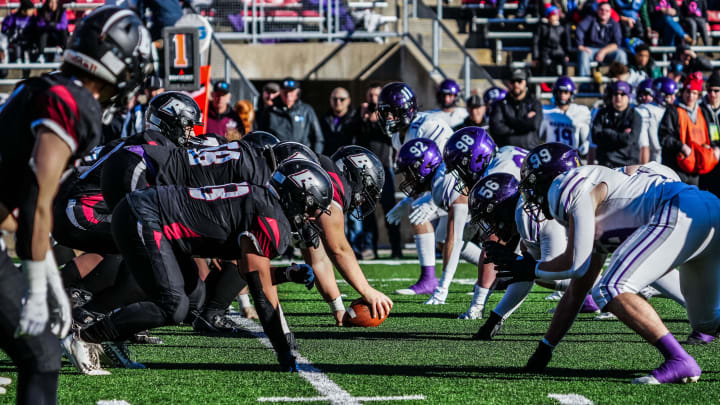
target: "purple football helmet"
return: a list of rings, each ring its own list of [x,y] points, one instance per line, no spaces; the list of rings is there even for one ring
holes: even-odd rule
[[[458,179],[455,186],[456,191],[468,196],[468,191],[484,174],[487,167],[493,158],[497,148],[495,143],[488,133],[483,129],[479,127],[466,127],[455,132],[448,140],[445,147],[443,155],[447,173],[454,173]]]
[[[524,208],[530,217],[539,222],[545,219],[552,219],[547,198],[547,193],[553,181],[557,176],[581,165],[579,156],[576,150],[563,143],[552,142],[541,145],[531,150],[524,160],[521,169],[521,180],[519,188],[524,201]]]
[[[449,108],[455,106],[457,99],[461,92],[459,85],[454,80],[450,79],[444,79],[440,84],[437,89],[436,96],[438,102],[442,108]],[[450,104],[445,103],[444,95],[454,95],[455,97]]]
[[[393,82],[384,86],[379,96],[377,109],[380,122],[386,134],[390,136],[395,132],[409,127],[417,112],[417,100],[414,92],[406,83],[400,82]]]
[[[678,86],[676,82],[670,78],[666,77],[661,77],[653,80],[652,87],[655,92],[655,100],[657,104],[665,106],[666,102],[665,97],[671,95],[675,95],[678,90]]]
[[[399,187],[406,195],[413,196],[425,191],[429,191],[433,175],[438,167],[442,164],[442,156],[440,150],[434,142],[425,138],[419,138],[408,141],[400,148],[395,165],[396,174],[402,174],[404,178]]]
[[[507,94],[507,90],[497,87],[491,87],[484,92],[483,97],[484,103],[489,107],[494,103],[503,100]]]
[[[566,105],[572,102],[573,96],[575,92],[576,88],[575,84],[569,77],[565,76],[560,76],[555,82],[552,89],[552,93],[554,97],[554,101],[557,106]],[[566,91],[571,93],[570,98],[566,101],[562,101],[559,94],[562,91]]]
[[[506,243],[516,233],[515,210],[519,196],[519,183],[513,175],[506,173],[494,173],[480,179],[471,190],[469,198],[469,210],[471,217],[471,222],[478,225],[483,233],[487,236],[494,234]]]
[[[655,92],[653,88],[653,79],[646,79],[639,83],[636,89],[636,96],[639,102],[640,98],[645,95],[649,95],[654,98],[655,96]]]

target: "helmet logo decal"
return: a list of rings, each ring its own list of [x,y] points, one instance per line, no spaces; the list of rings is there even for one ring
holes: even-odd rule
[[[289,156],[287,159],[284,159],[287,161],[295,159],[299,159],[308,160],[312,161],[314,159],[312,159],[308,156],[298,151]]]
[[[158,110],[163,112],[171,116],[178,115],[182,111],[187,108],[186,104],[179,100],[175,98],[170,98],[166,103],[161,106]]]
[[[309,169],[305,169],[301,171],[287,176],[290,180],[294,182],[299,188],[303,189],[308,187],[312,185],[316,180],[314,175]]]
[[[533,154],[529,157],[530,163],[536,170],[541,164],[551,162],[552,157],[548,149],[541,149],[537,154]]]
[[[471,145],[472,146],[475,142],[475,140],[467,134],[463,134],[458,142],[457,141],[455,147],[464,153],[468,152]]]
[[[355,154],[353,155],[348,155],[347,158],[355,167],[360,168],[371,166],[371,163],[369,158],[364,154]]]
[[[414,145],[408,150],[416,157],[421,157],[423,152],[427,151],[428,147],[422,142],[419,141],[414,143]]]
[[[490,199],[494,197],[496,191],[500,189],[500,184],[492,180],[487,180],[481,187],[478,192],[481,195],[487,199]]]

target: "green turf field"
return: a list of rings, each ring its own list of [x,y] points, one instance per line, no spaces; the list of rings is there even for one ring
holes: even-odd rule
[[[720,343],[688,348],[689,353],[695,356],[704,372],[699,384],[637,387],[628,383],[632,378],[645,374],[662,362],[658,352],[617,321],[594,321],[591,315],[581,315],[565,341],[557,348],[547,375],[521,374],[520,369],[534,350],[552,316],[548,312],[556,303],[543,300],[549,291],[536,288],[492,343],[472,341],[470,337],[484,321],[462,321],[455,318],[469,305],[471,285],[453,283],[447,305],[424,306],[425,296],[410,297],[390,295],[396,303],[391,316],[381,327],[370,329],[339,328],[334,326],[327,306],[315,291],[309,292],[299,285],[281,286],[281,298],[287,318],[298,339],[301,353],[320,373],[302,375],[331,379],[329,386],[343,394],[333,403],[484,403],[559,404],[548,394],[578,394],[597,404],[720,404]],[[250,404],[273,397],[312,398],[324,396],[301,375],[275,372],[275,355],[250,333],[234,337],[208,337],[195,335],[188,326],[156,330],[166,341],[166,346],[133,346],[137,359],[149,368],[145,370],[111,369],[112,376],[87,377],[79,374],[65,361],[60,378],[59,400],[61,404],[94,404],[100,400],[123,400],[131,404]],[[666,299],[651,299],[672,332],[682,341],[690,331],[683,308]],[[417,265],[363,265],[369,280],[416,278]],[[410,284],[406,281],[373,281],[374,286],[387,293]],[[470,279],[476,274],[473,266],[461,265],[455,279]],[[0,374],[15,379],[11,363],[5,358],[0,366]],[[358,295],[343,282],[341,287],[347,304]],[[424,400],[374,400],[389,396],[424,396]],[[9,403],[14,400],[15,381],[0,401]],[[501,292],[490,297],[491,308],[500,300]]]

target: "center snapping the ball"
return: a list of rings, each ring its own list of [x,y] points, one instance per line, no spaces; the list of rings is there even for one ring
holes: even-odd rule
[[[387,318],[388,314],[381,318],[377,317],[373,318],[371,308],[367,302],[366,302],[361,298],[352,302],[350,306],[348,307],[344,316],[343,317],[343,325],[346,326],[371,327],[376,327],[383,323],[386,318]]]

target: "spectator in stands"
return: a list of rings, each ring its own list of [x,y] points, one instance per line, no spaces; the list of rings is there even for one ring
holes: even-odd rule
[[[278,96],[280,91],[280,87],[277,83],[273,82],[268,82],[263,86],[261,98],[260,103],[257,110],[258,115],[262,114],[262,111],[267,108],[272,107],[274,99]]]
[[[162,38],[162,30],[166,27],[172,27],[183,16],[181,2],[177,0],[144,0],[140,1],[125,1],[126,6],[134,10],[141,18],[145,18],[147,9],[151,10],[150,17],[150,21],[145,21],[150,23],[150,32],[153,42]],[[123,2],[122,0],[115,0],[117,4]]]
[[[591,148],[588,157],[588,164],[593,164],[597,160],[597,164],[613,168],[636,164],[639,162],[639,153],[638,139],[642,126],[642,117],[629,102],[633,90],[627,82],[617,81],[608,84],[608,92],[611,100],[609,104],[599,110],[593,121],[591,128]]]
[[[629,39],[632,38],[643,38],[645,35],[645,28],[641,19],[640,12],[645,3],[645,0],[613,0],[614,8],[618,14],[623,38]]]
[[[519,0],[517,9],[516,14],[516,18],[525,18],[526,12],[529,2],[529,0]],[[498,0],[497,5],[498,10],[497,15],[498,18],[504,18],[504,9],[506,0]]]
[[[642,119],[642,124],[640,133],[638,139],[638,145],[640,149],[639,164],[644,164],[650,161],[655,161],[659,163],[661,160],[661,150],[658,137],[658,131],[659,123],[664,114],[665,108],[656,101],[656,92],[655,92],[652,79],[646,79],[635,88],[636,98],[636,110],[640,115]],[[657,92],[657,96],[661,97],[660,92]]]
[[[365,102],[360,106],[361,132],[357,141],[358,145],[365,147],[377,155],[383,165],[385,176],[385,181],[379,201],[383,211],[382,217],[385,221],[385,226],[391,247],[391,257],[399,259],[403,257],[400,225],[392,225],[387,222],[386,215],[396,204],[393,165],[395,156],[390,139],[386,134],[378,121],[377,106],[378,98],[382,89],[381,84],[371,84],[366,91]],[[364,233],[369,234],[373,251],[377,257],[379,231],[376,217],[372,215],[364,219],[363,226]]]
[[[247,100],[239,100],[235,105],[234,109],[241,120],[244,128],[245,128],[247,133],[251,131],[253,127],[255,119],[255,111],[253,107],[251,102]]]
[[[610,18],[611,14],[611,7],[609,3],[603,2],[598,5],[597,12],[594,16],[588,16],[580,22],[576,30],[576,38],[579,52],[578,59],[578,65],[579,75],[585,77],[590,76],[590,61],[594,60],[601,64],[605,63],[618,62],[623,64],[627,64],[627,57],[624,51],[620,47],[622,43],[622,38],[621,29],[619,23]]]
[[[682,68],[682,72],[686,77],[694,72],[703,71],[712,71],[712,64],[707,58],[699,56],[686,44],[677,45],[675,55],[671,64],[680,65]]]
[[[710,46],[709,29],[707,11],[707,0],[682,0],[682,4],[680,6],[680,21],[688,30],[688,34],[691,39],[691,44],[697,44],[697,39],[696,35],[699,33],[702,37],[704,46]]]
[[[571,51],[571,40],[569,26],[565,24],[560,25],[559,9],[553,5],[545,9],[545,16],[547,20],[540,23],[533,38],[533,45],[532,54],[533,62],[537,67],[540,76],[555,76],[567,74],[567,65]]]
[[[165,92],[164,81],[161,77],[156,74],[152,74],[146,78],[143,88],[142,93],[136,96],[134,102],[128,105],[128,111],[125,115],[123,125],[122,138],[140,133],[145,130],[145,112],[149,101],[158,94]]]
[[[275,97],[272,106],[263,110],[257,119],[258,129],[273,133],[282,141],[292,141],[302,143],[312,148],[315,152],[320,153],[324,150],[324,141],[318,118],[311,106],[302,102],[299,98],[300,88],[298,82],[291,78],[285,78],[281,84],[279,97]]]
[[[37,47],[33,37],[33,27],[34,17],[36,10],[31,0],[21,0],[18,10],[3,19],[1,31],[8,37],[9,49],[9,58],[10,62],[21,62],[26,59],[27,52],[27,59],[34,59],[37,52]]]
[[[56,46],[61,48],[65,48],[68,34],[68,19],[64,7],[59,0],[45,0],[37,15],[35,24],[40,54],[38,62],[44,63],[46,58],[44,51],[47,46]]]
[[[524,69],[515,69],[512,74],[507,84],[510,91],[504,99],[493,104],[490,121],[490,132],[498,147],[509,145],[522,147],[529,150],[540,144],[538,133],[543,117],[541,103],[528,93],[527,82],[528,75]]]
[[[659,130],[659,138],[663,150],[662,163],[674,169],[684,182],[695,185],[699,185],[699,175],[709,173],[717,164],[720,157],[720,139],[717,135],[716,129],[710,130],[715,121],[714,115],[706,104],[698,102],[702,91],[703,79],[700,71],[689,75],[684,81],[680,100],[673,106],[668,107],[661,122]]]
[[[470,126],[487,127],[486,117],[485,116],[487,109],[482,97],[476,94],[466,99],[466,107],[468,115],[462,123],[452,128],[455,131]]]
[[[651,56],[650,49],[647,44],[641,44],[635,48],[635,54],[631,61],[630,65],[628,83],[635,89],[639,83],[647,79],[653,79],[661,76],[662,72],[660,68],[655,65],[655,62]]]
[[[680,24],[675,18],[678,14],[677,4],[675,0],[648,0],[648,10],[650,15],[653,28],[659,33],[662,39],[661,44],[667,46],[671,46],[675,44],[675,37],[681,38],[684,42],[688,43],[692,42],[692,38],[688,36]]]
[[[245,133],[245,129],[241,119],[230,104],[231,101],[230,84],[224,81],[219,81],[214,84],[213,88],[212,97],[208,107],[207,128],[207,132],[217,134],[231,140],[237,140]]]
[[[720,139],[718,132],[720,129],[720,71],[716,70],[710,76],[706,84],[707,93],[702,102],[705,106],[712,114],[712,123],[708,127],[711,141]],[[717,196],[720,196],[720,165],[718,165],[708,174],[700,176],[700,188],[711,192]]]
[[[357,112],[351,105],[351,100],[349,92],[345,88],[339,87],[331,91],[330,100],[330,110],[324,115],[320,121],[322,132],[325,140],[323,154],[330,156],[339,148],[343,146],[354,144],[360,124]]]

